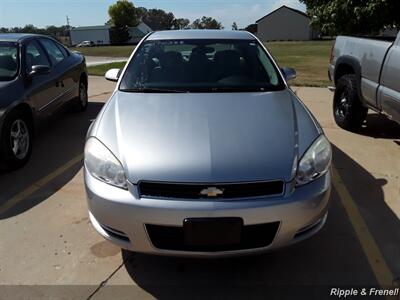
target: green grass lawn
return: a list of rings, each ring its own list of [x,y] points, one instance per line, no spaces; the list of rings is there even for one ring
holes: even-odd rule
[[[125,66],[125,62],[114,62],[116,63],[101,64],[103,65],[90,66],[87,68],[88,70],[89,75],[100,76],[104,76],[106,72],[110,69],[115,68],[121,69]]]
[[[81,53],[86,56],[94,56],[115,57],[129,57],[136,46],[132,45],[128,45],[126,46],[106,46],[90,47],[74,48],[70,48],[70,50],[77,51]]]
[[[297,79],[290,83],[293,85],[302,86],[326,86],[331,84],[328,78],[327,73],[331,48],[333,41],[311,41],[307,42],[274,42],[266,43],[267,47],[282,68],[284,66],[294,68],[297,72]],[[76,49],[85,55],[98,56],[121,57],[126,57],[130,55],[135,46],[111,46],[107,47],[79,48]],[[122,68],[126,63],[112,63],[98,66],[88,67],[89,73],[91,75],[103,76],[108,69],[115,68]]]
[[[280,67],[293,67],[297,72],[297,79],[290,83],[293,85],[302,86],[326,86],[330,84],[327,73],[331,48],[333,41],[310,41],[308,42],[277,42],[265,43],[268,49],[276,60]]]

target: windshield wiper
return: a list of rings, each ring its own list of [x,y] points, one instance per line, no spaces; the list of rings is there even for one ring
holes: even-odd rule
[[[119,90],[125,92],[140,93],[188,93],[191,91],[185,90],[173,89],[163,88],[147,87],[143,87],[141,88],[133,88],[125,89],[121,89]]]

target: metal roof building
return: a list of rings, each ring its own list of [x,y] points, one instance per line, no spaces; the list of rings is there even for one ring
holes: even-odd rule
[[[310,25],[310,18],[306,13],[284,5],[256,21],[257,27],[257,35],[259,39],[263,41],[286,40],[291,40],[295,41],[302,40],[311,40],[318,37],[318,32],[312,29]]]
[[[71,44],[76,45],[84,41],[92,41],[98,45],[107,45],[111,43],[110,36],[110,26],[106,25],[102,25],[98,26],[85,26],[73,28],[70,32]],[[153,30],[145,23],[141,22],[135,27],[129,27],[129,32],[132,38],[126,43],[136,43],[148,33]]]
[[[70,33],[71,43],[72,45],[76,45],[84,41],[92,41],[96,44],[103,44],[105,45],[110,44],[110,35],[109,31],[110,27],[107,25],[100,26],[90,26],[78,27],[71,29]]]

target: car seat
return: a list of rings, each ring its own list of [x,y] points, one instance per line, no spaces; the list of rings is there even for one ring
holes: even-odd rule
[[[219,81],[221,79],[232,76],[241,75],[241,68],[240,55],[237,51],[233,50],[222,50],[224,51],[219,51],[215,53],[214,58],[214,63],[213,78],[215,81]]]

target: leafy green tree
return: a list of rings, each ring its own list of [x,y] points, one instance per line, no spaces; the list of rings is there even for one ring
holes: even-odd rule
[[[232,26],[232,30],[236,31],[237,29],[238,31],[238,26],[236,22],[233,22]]]
[[[53,26],[47,26],[45,29],[45,34],[55,37],[62,36],[69,36],[69,27],[65,25],[60,27],[52,25]]]
[[[109,7],[108,12],[112,26],[119,27],[132,27],[136,26],[139,22],[138,9],[133,6],[135,5],[131,2],[126,0],[118,0],[117,2]]]
[[[139,22],[138,9],[134,7],[133,3],[129,1],[125,0],[118,0],[117,2],[109,7],[108,12],[110,19],[108,23],[111,25],[110,33],[110,37],[111,43],[115,44],[119,44],[127,42],[131,37],[129,31],[129,27],[135,27]]]
[[[19,27],[13,29],[13,32],[27,33],[40,34],[46,34],[46,31],[44,29],[40,29],[31,24],[28,24],[21,28],[17,28]]]
[[[23,27],[4,28],[4,27],[0,28],[0,32],[3,33],[25,33],[42,34],[51,36],[57,38],[55,37],[68,36],[69,34],[69,30],[68,26],[48,26],[45,28],[38,28],[31,24],[28,24]]]
[[[153,9],[147,9],[143,7],[139,7],[138,9],[140,18],[144,22],[154,30],[169,30],[173,28],[174,28],[175,23],[174,23],[176,19],[175,18],[172,12],[165,12],[164,10],[155,8]]]
[[[200,19],[196,19],[195,22],[194,20],[191,26],[194,29],[222,29],[224,28],[220,22],[219,22],[215,19],[211,17],[208,17],[204,16]]]
[[[190,27],[190,21],[189,19],[181,18],[177,18],[179,19],[174,19],[173,24],[172,30],[173,29],[189,29]]]
[[[125,43],[131,39],[131,36],[129,31],[129,27],[125,26],[126,27],[117,27],[113,26],[112,28],[111,26],[109,31],[110,37],[110,43],[113,44],[121,44]]]
[[[299,0],[306,4],[308,13],[311,17],[311,25],[320,30],[322,34],[326,35],[347,34],[370,34],[375,33],[386,27],[400,27],[400,0]]]

